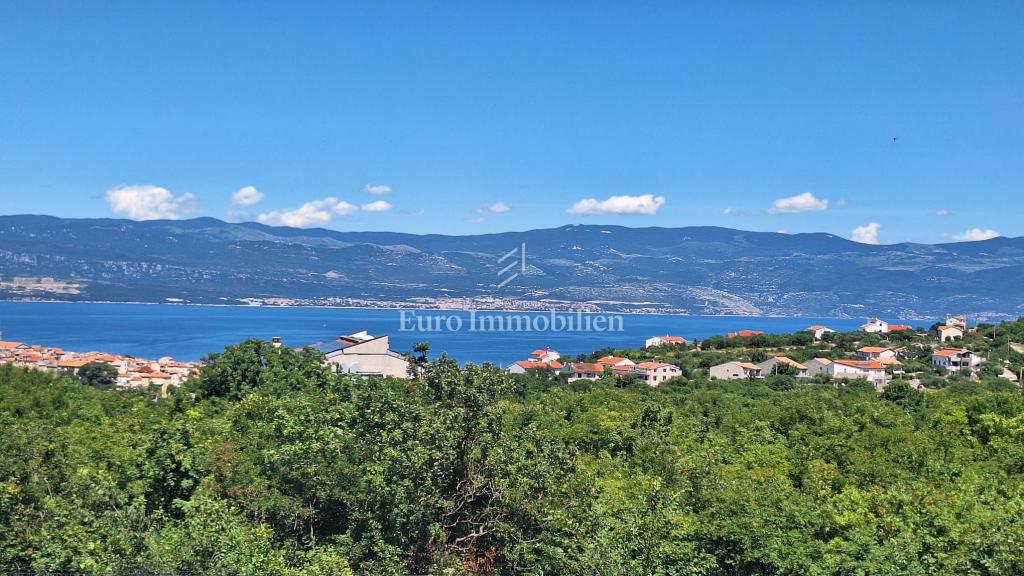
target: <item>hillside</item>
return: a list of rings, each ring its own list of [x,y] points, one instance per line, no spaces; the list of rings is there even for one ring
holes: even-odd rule
[[[298,303],[373,304],[414,303],[421,306],[484,305],[501,308],[549,308],[627,311],[633,310],[722,314],[936,317],[953,311],[992,318],[1017,317],[1024,309],[1024,238],[1000,238],[970,243],[865,245],[829,234],[791,234],[751,232],[712,227],[648,228],[590,225],[471,236],[419,235],[383,232],[346,232],[227,223],[211,218],[176,221],[137,221],[110,219],[65,219],[43,216],[4,216],[0,218],[0,298],[38,298],[91,301],[182,301],[198,303],[237,303],[245,299],[294,298]],[[500,256],[526,243],[527,271],[507,285],[497,289]]]

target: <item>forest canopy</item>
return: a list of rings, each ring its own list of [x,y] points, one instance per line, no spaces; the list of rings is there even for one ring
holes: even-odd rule
[[[273,348],[266,342],[248,341],[211,356],[200,376],[162,400],[5,365],[0,368],[0,564],[11,570],[93,573],[305,574],[573,574],[588,575],[1023,574],[1024,558],[1024,400],[1019,389],[1003,380],[956,381],[939,390],[918,390],[897,383],[880,393],[864,381],[779,387],[760,381],[711,381],[695,376],[658,386],[603,380],[566,384],[537,373],[511,377],[495,366],[460,366],[445,356],[423,363],[415,380],[361,378],[330,373],[316,352]]]

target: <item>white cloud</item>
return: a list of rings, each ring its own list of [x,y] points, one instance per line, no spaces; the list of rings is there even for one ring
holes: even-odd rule
[[[481,216],[476,217],[466,220],[470,223],[475,224],[481,224],[485,222],[486,220],[487,219]]]
[[[391,204],[383,200],[373,202],[369,203],[362,206],[362,210],[368,212],[385,212],[391,210],[392,206]]]
[[[337,201],[332,208],[332,212],[336,215],[342,216],[346,216],[354,213],[358,211],[359,207],[353,204],[349,203],[345,201]]]
[[[845,207],[848,203],[849,202],[845,199],[839,199],[834,202],[834,206],[841,207]]]
[[[748,216],[750,214],[745,210],[736,209],[729,207],[724,209],[721,213],[723,216],[740,217]]]
[[[828,208],[829,201],[824,199],[819,199],[809,192],[806,192],[798,195],[775,200],[772,205],[768,210],[768,214],[784,214],[823,211]]]
[[[190,205],[196,198],[190,192],[175,197],[169,190],[162,187],[151,185],[124,185],[108,189],[105,194],[106,200],[115,214],[123,214],[134,220],[142,220],[165,219],[174,220],[179,218],[181,214],[189,211]]]
[[[636,196],[623,195],[610,197],[602,201],[591,198],[581,200],[572,205],[566,212],[573,214],[586,215],[612,214],[629,215],[655,215],[665,202],[665,198],[661,196],[656,197],[651,194]]]
[[[242,188],[233,194],[231,202],[232,206],[242,208],[248,208],[254,206],[262,201],[265,195],[252,186],[247,186]]]
[[[503,202],[497,202],[488,207],[488,211],[492,213],[505,213],[510,211],[510,206]]]
[[[871,222],[865,225],[857,227],[853,229],[851,239],[856,242],[867,244],[878,244],[878,233],[882,226],[879,223]]]
[[[332,196],[324,199],[307,202],[298,208],[271,212],[260,214],[257,219],[259,222],[270,225],[279,225],[302,228],[323,225],[329,222],[335,215],[342,216],[348,215],[358,211],[358,207],[345,201],[340,201]]]
[[[978,241],[985,240],[997,237],[1001,235],[1000,233],[992,229],[983,230],[979,228],[972,228],[960,234],[953,235],[954,240],[959,242]]]
[[[366,184],[363,189],[364,192],[376,195],[384,195],[392,193],[393,189],[389,185],[377,184],[376,185],[370,184]]]
[[[931,213],[935,216],[942,217],[954,216],[956,212],[946,209],[939,209]]]

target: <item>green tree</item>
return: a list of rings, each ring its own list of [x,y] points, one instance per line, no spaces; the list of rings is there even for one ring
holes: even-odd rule
[[[89,362],[79,368],[77,375],[78,379],[84,384],[98,389],[105,390],[113,388],[116,382],[118,373],[116,367],[104,362]]]

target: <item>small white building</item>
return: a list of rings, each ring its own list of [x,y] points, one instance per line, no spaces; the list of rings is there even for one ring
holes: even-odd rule
[[[861,331],[869,333],[885,333],[889,331],[889,326],[887,322],[877,318],[871,318],[866,323],[861,325],[859,329]]]
[[[805,329],[805,331],[812,332],[814,336],[815,340],[821,340],[824,334],[829,333],[835,333],[836,331],[825,326],[821,325],[812,325]]]
[[[947,317],[945,324],[946,326],[957,327],[963,331],[967,331],[967,319],[965,315],[956,315]]]
[[[932,364],[948,374],[954,373],[963,370],[968,370],[973,371],[982,365],[984,361],[982,358],[963,348],[946,348],[932,353]]]
[[[387,335],[375,337],[364,331],[311,345],[310,347],[324,353],[327,361],[337,372],[357,374],[367,376],[385,376],[397,378],[409,378],[408,362],[405,357],[389,349],[389,339]]]
[[[674,365],[668,363],[648,361],[649,362],[641,362],[633,367],[633,371],[638,375],[638,379],[653,387],[657,386],[661,383],[667,380],[678,377],[682,375],[681,369]]]
[[[549,362],[556,361],[560,358],[560,354],[556,351],[548,348],[534,350],[529,357],[530,361],[543,362]]]
[[[737,379],[762,378],[762,371],[760,366],[749,362],[736,361],[732,361],[710,367],[709,372],[710,379],[730,380]]]
[[[680,336],[674,336],[667,335],[663,336],[657,336],[649,338],[645,341],[645,348],[655,347],[669,345],[684,345],[687,343],[686,339]]]

